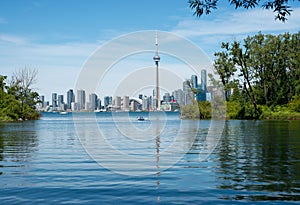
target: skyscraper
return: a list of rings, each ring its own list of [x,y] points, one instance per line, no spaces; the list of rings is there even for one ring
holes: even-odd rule
[[[89,95],[89,99],[90,105],[89,103],[90,107],[86,109],[92,110],[96,110],[98,106],[98,96],[94,93],[93,93]]]
[[[69,89],[69,91],[67,91],[67,108],[70,109],[71,109],[71,106],[72,102],[75,102],[75,96],[72,89]]]
[[[104,108],[107,109],[109,105],[112,105],[112,97],[110,96],[105,96],[104,99]]]
[[[85,109],[85,105],[86,99],[85,91],[83,90],[77,90],[77,102],[80,110]]]
[[[57,107],[57,93],[52,93],[52,107],[55,108]]]
[[[115,111],[118,110],[122,109],[121,108],[121,97],[119,96],[115,96],[114,99],[113,103],[113,107]]]
[[[57,101],[57,105],[60,109],[64,103],[63,95],[58,95]]]
[[[197,99],[201,101],[206,101],[207,85],[207,74],[205,69],[202,69],[201,72],[201,83],[199,91],[200,91],[198,95],[197,94]]]
[[[129,96],[124,96],[122,102],[123,100],[122,106],[122,110],[125,111],[129,111],[129,106],[130,100]]]
[[[184,94],[182,90],[183,89],[179,89],[177,90],[176,90],[173,92],[174,100],[176,100],[176,101],[180,106],[184,105]]]
[[[183,84],[183,103],[184,101],[183,105],[192,104],[192,100],[194,96],[194,95],[189,86],[188,85],[187,81],[184,81]]]
[[[207,71],[204,69],[202,69],[201,72],[201,90],[205,91],[206,93],[207,83]]]
[[[196,89],[197,87],[198,89],[198,79],[197,75],[192,75],[191,78],[191,87]]]
[[[45,96],[40,96],[39,98],[41,102],[41,107],[44,108],[45,106]]]
[[[171,98],[170,93],[165,93],[165,95],[163,97],[163,101],[166,102],[170,102],[171,100]]]

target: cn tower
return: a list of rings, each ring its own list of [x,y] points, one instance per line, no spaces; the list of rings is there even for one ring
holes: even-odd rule
[[[158,70],[160,58],[158,54],[158,35],[156,31],[156,44],[155,42],[156,48],[156,52],[154,57],[153,58],[154,61],[156,66],[156,92],[157,106],[157,110],[160,110],[160,99],[159,84],[159,70]]]

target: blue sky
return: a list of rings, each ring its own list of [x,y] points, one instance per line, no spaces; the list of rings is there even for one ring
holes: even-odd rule
[[[104,1],[94,0],[81,1],[77,0],[29,0],[25,1],[9,0],[1,0],[0,5],[0,74],[11,76],[14,70],[27,66],[38,70],[38,81],[35,86],[40,94],[45,95],[49,101],[51,92],[56,92],[65,95],[68,89],[73,87],[82,66],[87,59],[99,46],[121,35],[142,30],[160,30],[175,33],[191,41],[201,48],[212,59],[213,53],[219,50],[221,42],[225,41],[240,40],[247,36],[259,32],[276,34],[288,31],[292,33],[300,31],[300,4],[295,3],[294,11],[286,23],[274,21],[274,14],[260,9],[248,10],[235,10],[228,7],[227,1],[223,1],[219,8],[210,15],[199,18],[194,17],[188,5],[186,0],[179,1],[169,0],[160,1],[156,0],[149,1],[127,0]],[[102,95],[109,94],[109,91],[102,93]],[[187,77],[192,73],[187,73]]]

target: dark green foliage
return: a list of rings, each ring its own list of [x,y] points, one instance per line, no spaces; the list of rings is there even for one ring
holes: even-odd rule
[[[38,93],[34,92],[29,88],[25,93],[23,87],[21,87],[19,83],[15,83],[9,86],[7,86],[5,81],[7,77],[0,75],[0,121],[14,121],[22,119],[23,120],[30,120],[39,118],[39,113],[36,111],[35,106],[38,101]]]
[[[291,2],[291,0],[268,0],[261,4],[262,9],[271,10],[275,13],[276,13],[275,18],[275,20],[279,20],[283,22],[287,21],[287,16],[291,15],[292,10],[290,6],[289,7],[289,2]],[[189,0],[188,2],[189,6],[193,11],[194,9],[194,14],[198,17],[202,16],[204,14],[209,14],[211,13],[213,9],[217,9],[218,0]],[[234,5],[235,9],[242,8],[249,9],[259,6],[260,0],[229,0],[230,5]]]
[[[266,35],[259,33],[254,36],[246,38],[243,42],[223,43],[222,46],[223,51],[215,53],[216,58],[214,66],[220,77],[225,90],[226,101],[228,101],[228,117],[233,118],[259,118],[267,112],[278,112],[273,109],[269,110],[264,108],[264,106],[272,108],[277,106],[289,108],[293,112],[299,112],[300,98],[299,100],[300,90],[300,32],[293,34],[287,33],[279,35]],[[228,92],[231,94],[229,98]]]

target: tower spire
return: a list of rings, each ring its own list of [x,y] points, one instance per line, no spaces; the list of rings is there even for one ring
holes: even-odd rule
[[[156,67],[156,94],[157,106],[157,110],[160,110],[160,100],[159,79],[159,70],[158,70],[160,58],[158,54],[158,33],[156,32],[155,44],[156,46],[156,51],[155,55],[153,59],[155,63]]]

